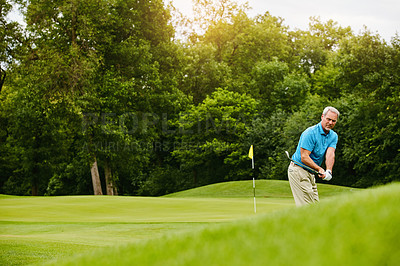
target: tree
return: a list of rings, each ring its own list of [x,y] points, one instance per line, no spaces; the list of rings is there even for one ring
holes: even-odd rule
[[[347,41],[343,47],[338,53],[337,64],[340,73],[337,80],[346,94],[338,100],[338,105],[347,111],[347,116],[341,127],[343,132],[343,145],[341,154],[347,161],[343,168],[353,174],[342,183],[363,187],[399,180],[399,174],[392,170],[398,168],[398,151],[400,146],[397,137],[399,133],[398,111],[399,103],[399,52],[398,39],[394,38],[391,46],[387,45],[376,36],[366,31],[361,36],[357,36]]]
[[[255,64],[260,61],[271,61],[275,58],[284,61],[288,59],[289,49],[287,34],[287,28],[283,24],[283,20],[278,17],[271,16],[268,12],[253,19],[249,19],[247,15],[242,11],[232,17],[230,22],[221,21],[209,28],[205,35],[204,41],[211,43],[217,47],[217,58],[225,62],[231,67],[233,76],[237,76],[244,82],[248,81],[248,77],[246,74],[251,72]]]
[[[223,23],[230,22],[233,16],[249,9],[247,2],[241,5],[239,5],[236,1],[228,0],[192,0],[194,18],[183,18],[185,26],[189,28],[187,32],[189,33],[188,39],[193,43],[195,43],[201,39],[203,34],[211,27],[212,27],[219,23]]]
[[[200,103],[217,88],[227,86],[231,77],[231,71],[229,67],[225,62],[221,62],[215,59],[215,49],[212,45],[200,44],[195,44],[186,50],[186,65],[183,71],[185,74],[180,84],[181,90],[185,92],[187,95],[192,96],[195,104]]]
[[[6,17],[12,9],[12,5],[6,0],[2,0],[0,3],[0,93],[2,89],[7,75],[7,70],[16,59],[18,59],[18,55],[21,51],[20,52],[20,47],[24,42],[21,28],[18,22],[13,22],[7,21]]]
[[[135,141],[140,141],[156,134],[153,130],[139,136],[126,136],[125,127],[113,124],[123,115],[136,112],[151,113],[170,104],[166,99],[156,95],[157,93],[169,95],[173,90],[176,80],[167,74],[170,69],[160,68],[160,63],[174,65],[174,60],[168,60],[167,48],[173,55],[173,47],[165,44],[171,41],[173,29],[168,23],[169,15],[161,1],[126,1],[106,2],[97,0],[85,1],[75,0],[71,2],[57,3],[50,1],[32,1],[28,3],[26,15],[27,27],[32,36],[30,48],[35,60],[27,58],[24,67],[35,67],[35,73],[41,78],[38,89],[50,98],[55,94],[64,99],[70,99],[81,119],[92,118],[106,118],[111,121],[97,121],[88,125],[82,136],[86,141],[88,156],[83,156],[90,161],[94,194],[102,194],[99,167],[104,168],[108,187],[113,187],[116,192],[113,176],[118,176],[117,172],[112,170],[116,161],[127,153],[119,150],[111,150],[98,143],[114,143],[124,147]],[[32,73],[25,78],[30,79]]]
[[[341,41],[351,37],[352,35],[352,31],[350,27],[341,27],[337,22],[330,20],[324,23],[321,21],[319,17],[310,17],[309,31],[300,31],[300,35],[294,34],[294,43],[300,42],[300,45],[294,44],[296,54],[300,59],[300,65],[304,72],[308,74],[315,73],[325,65],[331,52],[336,51],[340,46]]]
[[[194,185],[199,185],[218,182],[225,180],[240,180],[249,176],[249,169],[242,166],[247,163],[246,151],[249,147],[244,145],[246,133],[249,129],[252,119],[257,115],[257,101],[245,94],[241,94],[224,89],[217,89],[212,95],[207,97],[200,105],[191,107],[187,112],[182,113],[180,118],[177,122],[181,135],[177,146],[173,154],[181,164],[181,169],[192,174]]]
[[[271,114],[280,110],[290,113],[305,102],[305,96],[309,91],[309,86],[306,78],[304,75],[293,73],[289,73],[289,68],[288,64],[278,61],[275,57],[275,60],[270,62],[261,61],[255,65],[252,74],[252,82],[249,90],[253,97],[260,99],[263,107],[262,110],[266,115]]]
[[[9,193],[14,191],[18,194],[26,194],[29,186],[31,195],[43,195],[54,170],[71,155],[68,150],[75,134],[76,125],[79,121],[73,107],[66,101],[54,96],[49,98],[45,90],[41,89],[41,84],[36,80],[32,80],[27,84],[25,79],[19,76],[9,86],[4,92],[5,100],[2,111],[7,112],[8,121],[6,125],[7,135],[6,144],[8,148],[8,157],[16,159],[11,174],[6,182],[6,192]],[[35,71],[31,67],[29,71]],[[13,72],[14,78],[17,73]],[[27,74],[23,72],[19,74]],[[22,189],[18,188],[18,184]]]

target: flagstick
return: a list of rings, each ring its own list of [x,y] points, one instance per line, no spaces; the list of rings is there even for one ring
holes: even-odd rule
[[[252,162],[252,166],[253,172],[252,170],[253,174],[253,187],[254,203],[254,211],[256,214],[256,204],[255,189],[255,185],[254,170],[254,157],[253,155]]]
[[[251,145],[250,148],[248,157],[252,159],[252,167],[253,183],[253,187],[254,203],[254,211],[256,214],[256,205],[255,190],[255,186],[254,169],[254,158],[253,149],[253,145]]]
[[[254,199],[254,211],[256,214],[256,205],[255,190],[255,180],[253,176],[253,185]]]

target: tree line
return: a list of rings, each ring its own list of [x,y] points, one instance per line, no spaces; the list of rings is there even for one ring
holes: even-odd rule
[[[388,42],[366,28],[358,33],[331,20],[323,22],[317,17],[311,18],[308,30],[291,30],[280,17],[276,17],[267,12],[254,17],[247,16],[248,4],[240,5],[232,0],[214,1],[194,0],[194,18],[185,18],[172,5],[159,0],[115,0],[29,1],[1,1],[0,14],[1,37],[0,42],[0,193],[22,195],[64,195],[87,194],[130,195],[159,195],[217,182],[251,179],[253,173],[257,179],[287,179],[287,161],[283,151],[294,152],[301,133],[304,129],[319,122],[323,107],[333,105],[342,113],[335,128],[339,136],[332,184],[367,187],[399,180],[400,156],[400,37],[396,35]],[[26,26],[6,19],[13,5],[18,5],[23,15]],[[254,145],[255,173],[251,169],[251,162],[247,156],[250,145]]]

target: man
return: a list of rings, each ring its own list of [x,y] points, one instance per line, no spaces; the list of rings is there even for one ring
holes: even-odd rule
[[[301,135],[296,151],[291,158],[295,161],[299,162],[316,170],[320,174],[317,176],[328,182],[332,177],[332,171],[335,160],[335,151],[338,140],[338,134],[332,130],[336,123],[340,114],[336,108],[332,107],[326,107],[323,112],[321,118],[321,122],[313,126],[306,129]],[[288,176],[290,185],[295,202],[297,206],[300,206],[320,201],[319,198],[314,174],[313,174],[303,167],[292,162],[289,166],[288,171]],[[321,165],[325,156],[326,172],[321,166]]]

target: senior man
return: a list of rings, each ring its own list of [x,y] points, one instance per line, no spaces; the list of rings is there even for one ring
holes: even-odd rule
[[[340,114],[336,108],[329,106],[324,109],[321,118],[321,122],[313,126],[306,129],[301,135],[296,151],[292,156],[292,160],[303,164],[316,170],[320,174],[317,176],[328,182],[332,177],[332,171],[335,160],[335,152],[338,139],[337,133],[332,130],[336,123]],[[315,175],[296,163],[291,162],[288,168],[288,177],[293,196],[296,204],[298,206],[314,203],[319,201],[319,199],[315,177]],[[321,167],[324,158],[325,156],[325,161],[326,171]]]

